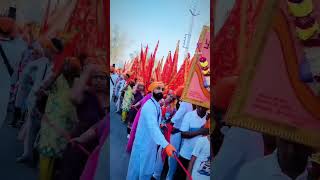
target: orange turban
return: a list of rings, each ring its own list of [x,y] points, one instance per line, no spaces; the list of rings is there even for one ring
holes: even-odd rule
[[[179,86],[176,90],[175,92],[176,96],[181,97],[182,95],[182,91],[183,93],[184,86]]]
[[[236,83],[238,82],[238,76],[229,76],[231,77],[226,77],[219,80],[218,80],[216,84],[213,88],[213,98],[212,102],[214,103],[214,107],[225,112],[228,108],[230,104],[236,87]]]
[[[78,58],[74,57],[68,57],[66,60],[70,65],[71,66],[77,70],[80,71],[80,66],[81,68],[80,61]]]
[[[0,30],[4,33],[9,34],[13,33],[13,32],[15,28],[15,22],[12,18],[4,17],[0,17]]]
[[[164,88],[164,84],[161,82],[154,82],[150,84],[148,88],[148,91],[152,92],[152,91],[158,87],[160,87]]]

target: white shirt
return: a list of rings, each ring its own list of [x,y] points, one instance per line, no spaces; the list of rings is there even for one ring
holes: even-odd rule
[[[193,111],[193,109],[192,104],[185,102],[180,102],[180,104],[179,108],[175,114],[172,118],[171,120],[174,125],[175,128],[180,129],[182,121],[186,113]]]
[[[184,117],[180,130],[183,132],[194,131],[198,130],[203,126],[205,125],[206,121],[206,116],[205,116],[202,118],[199,117],[197,113],[197,110],[193,110],[195,111],[189,112],[184,116]],[[180,151],[180,155],[184,158],[190,160],[192,155],[192,152],[198,139],[203,136],[201,136],[199,135],[189,139],[185,138],[182,139],[182,143]]]
[[[114,92],[114,87],[116,87],[116,81],[118,77],[118,74],[114,73],[112,75],[111,73],[110,84],[110,97],[112,97]]]
[[[123,88],[125,84],[125,80],[121,80],[117,83],[115,91],[115,96],[119,97],[120,95],[120,93]]]
[[[207,136],[203,136],[205,137],[200,137],[197,142],[192,153],[192,155],[196,157],[196,158],[192,171],[192,179],[195,180],[209,180],[210,178],[210,160],[211,162],[210,153],[210,142]]]
[[[211,175],[213,179],[218,180],[234,180],[237,176],[240,169],[244,164],[262,157],[264,156],[264,144],[262,134],[257,132],[241,128],[236,127],[232,127],[227,131],[225,131],[224,138],[222,145],[216,157],[214,158],[212,168],[212,173]]]
[[[32,88],[27,99],[27,102],[28,106],[32,108],[33,107],[36,100],[36,94],[35,96],[36,90],[37,92],[44,81],[45,81],[48,76],[52,71],[52,65],[49,60],[45,57],[41,57],[41,58],[29,63],[26,68],[37,67],[37,69],[33,87]]]
[[[11,80],[12,78],[9,74],[7,69],[4,63],[2,56],[0,56],[0,100],[1,98],[0,105],[0,127],[4,121],[6,117],[7,111],[7,107],[10,95]],[[7,40],[0,39],[0,43],[2,47],[10,64],[14,71],[17,71],[19,63],[21,59],[23,53],[27,47],[26,43],[19,38],[15,38],[17,39],[7,41]]]
[[[254,161],[243,166],[240,171],[237,180],[292,180],[292,179],[282,172],[277,159],[277,151],[276,151],[272,154],[258,159]],[[298,176],[295,180],[307,180],[308,173],[307,172],[307,168],[302,174]]]

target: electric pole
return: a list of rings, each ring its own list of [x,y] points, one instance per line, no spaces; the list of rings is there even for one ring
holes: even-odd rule
[[[200,12],[197,12],[197,8],[198,0],[192,0],[192,6],[189,10],[189,11],[191,15],[191,21],[189,26],[189,30],[187,34],[185,34],[183,48],[185,48],[185,58],[187,57],[189,50],[190,42],[193,28],[194,22],[196,16],[200,15]]]

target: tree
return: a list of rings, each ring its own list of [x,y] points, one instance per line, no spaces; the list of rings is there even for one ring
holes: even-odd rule
[[[114,25],[116,26],[111,26],[111,39],[110,54],[110,58],[111,64],[124,64],[124,63],[126,59],[123,58],[124,54],[124,50],[128,45],[128,39],[125,33],[121,32],[118,25]]]

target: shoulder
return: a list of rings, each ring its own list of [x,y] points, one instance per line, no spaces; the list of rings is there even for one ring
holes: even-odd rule
[[[276,165],[273,163],[274,155],[272,154],[261,158],[257,159],[251,162],[245,164],[240,170],[238,175],[238,179],[257,179],[260,177],[262,177],[270,173],[270,167],[272,167]]]
[[[149,101],[148,99],[142,107],[142,110],[156,110],[156,108],[152,100],[150,98]]]

